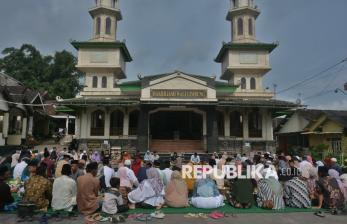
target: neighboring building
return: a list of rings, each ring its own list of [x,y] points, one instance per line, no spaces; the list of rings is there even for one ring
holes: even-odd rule
[[[315,148],[320,145],[324,145],[328,147],[327,153],[335,154],[347,153],[347,111],[321,110],[314,110],[306,109],[304,110],[297,110],[287,121],[278,132],[279,150],[287,152],[294,148],[302,149],[307,148]]]
[[[71,99],[58,100],[58,105],[69,107],[75,110],[76,122],[76,137],[79,141],[81,147],[87,147],[95,149],[101,148],[101,143],[108,143],[113,147],[136,148],[142,151],[149,149],[165,152],[180,151],[228,151],[237,152],[253,150],[263,150],[274,151],[274,143],[272,123],[272,115],[277,111],[297,107],[292,103],[273,99],[273,93],[262,86],[263,77],[271,68],[269,61],[269,55],[278,45],[257,42],[255,32],[255,21],[260,13],[252,1],[244,0],[234,1],[228,13],[227,18],[232,24],[232,41],[223,45],[215,61],[221,64],[222,70],[221,81],[215,81],[216,77],[211,77],[189,74],[179,71],[163,74],[148,76],[138,76],[139,81],[119,82],[126,77],[126,62],[131,62],[132,58],[124,42],[120,42],[116,40],[117,24],[122,18],[118,4],[118,0],[98,0],[94,8],[89,11],[93,19],[93,36],[91,40],[83,42],[73,41],[72,45],[78,50],[78,63],[77,68],[85,73],[85,87],[78,97]]]
[[[28,135],[33,135],[33,127],[35,123],[40,123],[39,121],[35,122],[35,120],[40,118],[44,110],[41,94],[37,91],[32,90],[26,87],[21,83],[13,78],[3,73],[0,73],[0,142],[0,146],[11,145],[18,146],[26,142]],[[25,105],[27,104],[34,104],[38,106]]]

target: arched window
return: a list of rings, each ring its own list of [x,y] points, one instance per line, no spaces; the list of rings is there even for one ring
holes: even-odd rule
[[[104,112],[100,110],[96,110],[98,111],[94,111],[91,115],[91,124],[90,135],[93,136],[104,136],[105,118],[105,112]]]
[[[106,19],[106,29],[105,33],[110,35],[111,33],[111,19],[112,18],[108,17]]]
[[[252,18],[249,18],[248,23],[248,31],[249,35],[253,35],[253,22]]]
[[[137,135],[137,130],[139,118],[139,110],[136,110],[132,111],[129,115],[129,135]]]
[[[113,111],[110,116],[110,135],[113,136],[118,136],[123,135],[123,123],[124,115],[122,111],[118,110],[114,111]]]
[[[219,111],[217,113],[217,122],[218,132],[218,136],[222,136],[223,137],[225,136],[224,129],[224,116],[223,112]]]
[[[262,117],[260,111],[256,110],[254,110],[248,114],[248,121],[249,137],[261,138],[262,136]]]
[[[104,76],[102,78],[102,88],[107,88],[107,78],[108,77]]]
[[[101,22],[101,18],[99,16],[96,20],[96,35],[100,35]]]
[[[246,78],[242,77],[244,78],[241,78],[241,84],[240,82],[241,86],[241,89],[246,89]]]
[[[98,86],[98,77],[97,76],[93,76],[92,81],[92,88],[97,88]]]
[[[237,137],[243,137],[243,117],[241,113],[237,111],[234,111],[230,113],[230,136]]]
[[[240,18],[237,20],[238,34],[239,35],[243,35],[243,20],[244,19]]]
[[[112,0],[111,3],[111,7],[114,8],[116,7],[116,0]]]
[[[255,90],[256,88],[256,80],[253,76],[250,80],[250,89]]]

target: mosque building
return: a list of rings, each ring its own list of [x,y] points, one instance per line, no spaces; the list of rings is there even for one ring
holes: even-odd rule
[[[150,150],[162,152],[203,152],[226,151],[232,152],[267,151],[275,151],[272,120],[277,112],[297,107],[294,103],[274,99],[274,93],[263,87],[263,78],[271,69],[269,58],[270,53],[277,47],[277,43],[267,43],[259,42],[256,38],[256,19],[261,13],[252,0],[232,0],[226,19],[231,23],[231,41],[223,44],[215,60],[221,67],[220,79],[177,71],[147,76],[139,76],[137,81],[127,81],[126,64],[132,61],[132,57],[125,43],[117,40],[117,24],[122,20],[122,16],[118,0],[95,0],[95,5],[89,12],[93,20],[93,34],[91,39],[87,41],[75,41],[71,43],[78,52],[78,63],[77,68],[85,74],[85,87],[75,99],[58,99],[58,105],[70,108],[76,118],[75,126],[76,138],[82,147],[98,149],[104,144],[125,149],[137,149],[141,151]]]

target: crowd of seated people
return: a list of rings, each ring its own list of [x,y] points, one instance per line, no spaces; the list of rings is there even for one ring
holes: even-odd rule
[[[315,161],[309,156],[300,157],[287,155],[255,154],[252,159],[245,155],[231,155],[214,153],[205,161],[196,153],[192,155],[189,161],[184,161],[182,156],[175,153],[167,160],[160,159],[159,155],[148,152],[144,155],[145,160],[138,151],[133,155],[129,153],[122,153],[114,157],[95,151],[89,156],[84,150],[80,153],[45,149],[43,153],[33,153],[29,151],[19,152],[0,167],[0,210],[5,210],[16,202],[11,194],[12,190],[7,183],[11,171],[13,179],[23,183],[22,194],[22,202],[29,202],[35,204],[37,210],[46,211],[50,208],[57,211],[77,211],[89,217],[100,210],[111,215],[139,207],[146,208],[159,208],[166,206],[175,208],[192,206],[204,209],[214,209],[229,204],[234,208],[245,209],[257,206],[266,209],[282,209],[286,207],[305,208],[325,208],[335,210],[340,210],[344,208],[347,197],[346,192],[346,184],[347,176],[345,167],[340,167],[334,158],[327,158],[323,161]],[[203,178],[188,177],[183,179],[181,171],[183,165],[193,166],[198,164],[212,165],[217,171]],[[237,167],[240,174],[247,173],[247,165],[253,165],[261,170],[262,177],[243,178],[239,177],[228,179],[224,175],[229,164]]]

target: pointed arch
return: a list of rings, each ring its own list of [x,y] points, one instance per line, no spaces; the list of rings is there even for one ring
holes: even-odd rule
[[[106,26],[105,33],[109,35],[111,34],[111,19],[112,18],[108,17],[106,19]]]
[[[239,35],[243,35],[243,31],[244,33],[243,28],[243,18],[238,18],[237,22],[238,34]]]
[[[114,110],[110,115],[110,135],[113,136],[118,136],[123,135],[123,130],[124,114],[123,112],[119,110]]]
[[[256,80],[253,76],[250,80],[250,89],[255,90],[256,88]]]
[[[91,114],[91,118],[90,135],[93,136],[104,136],[105,120],[105,112],[101,110],[96,110]]]
[[[98,77],[97,76],[93,76],[92,79],[92,88],[97,88],[98,86]]]
[[[102,88],[107,88],[107,78],[108,77],[104,76],[102,78]]]
[[[249,35],[251,35],[252,37],[253,33],[253,20],[254,19],[250,18],[248,20],[248,31]]]
[[[241,89],[246,89],[246,85],[247,87],[246,82],[246,78],[244,77],[242,78],[241,79],[241,84],[240,82],[241,86]]]

